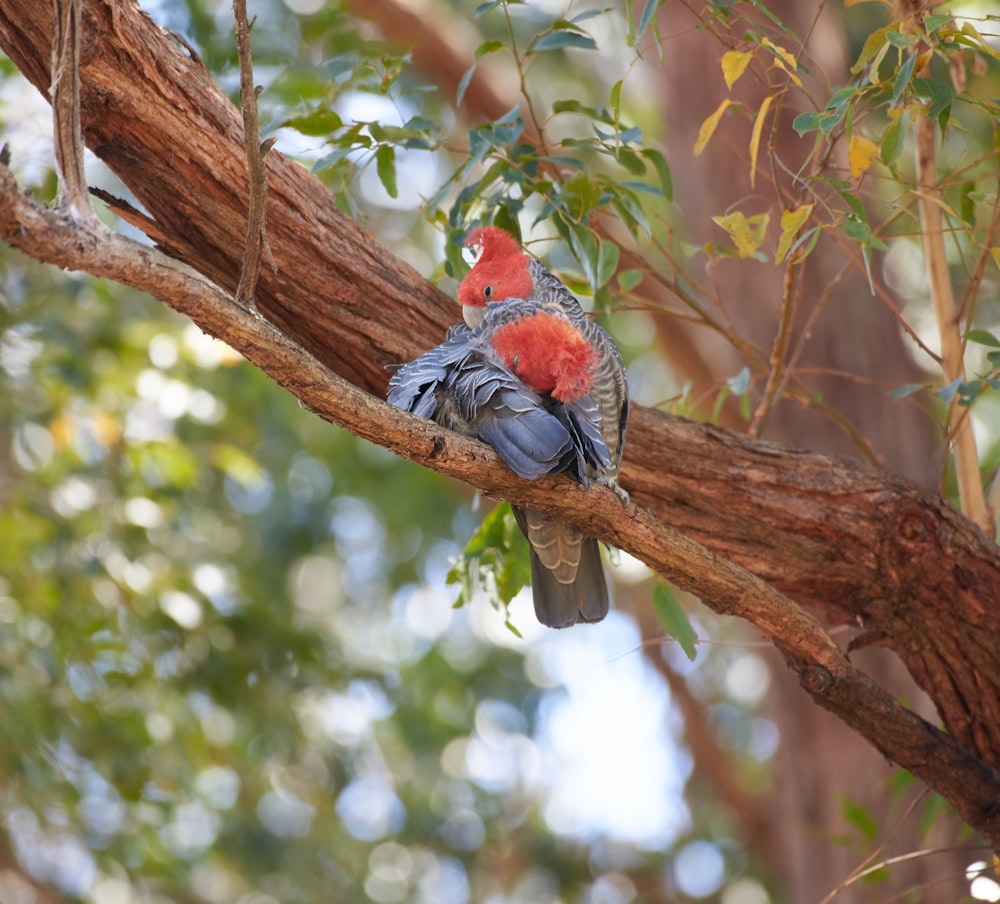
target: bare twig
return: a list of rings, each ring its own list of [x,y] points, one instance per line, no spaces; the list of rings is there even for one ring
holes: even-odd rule
[[[918,204],[923,245],[930,289],[940,336],[943,376],[946,385],[965,378],[960,320],[955,303],[949,274],[938,188],[935,122],[925,114],[917,117],[915,153],[919,191]],[[977,449],[970,419],[964,416],[956,394],[949,406],[948,421],[954,452],[960,502],[963,513],[990,535],[995,535],[994,524],[989,516],[984,496]]]
[[[248,166],[249,196],[247,234],[241,274],[236,295],[237,302],[253,312],[257,311],[255,295],[261,260],[266,248],[267,177],[264,157],[274,143],[273,138],[260,142],[257,108],[258,88],[254,87],[250,30],[253,24],[248,22],[246,0],[233,0],[240,73],[241,103],[244,127],[244,142]]]
[[[786,382],[785,376],[788,368],[787,353],[791,341],[792,323],[796,306],[796,295],[801,291],[802,283],[796,279],[799,271],[800,263],[790,260],[785,269],[780,317],[769,360],[769,372],[764,391],[747,430],[748,435],[755,437],[761,436],[768,418]]]
[[[87,194],[84,164],[84,146],[81,129],[79,72],[81,25],[80,0],[55,0],[54,36],[52,48],[51,81],[51,95],[53,111],[56,166],[59,177],[59,205],[65,212],[77,217],[96,219]]]

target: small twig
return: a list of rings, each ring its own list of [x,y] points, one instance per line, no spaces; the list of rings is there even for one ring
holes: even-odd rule
[[[260,143],[257,107],[258,88],[254,87],[250,31],[252,24],[248,22],[246,0],[233,0],[233,8],[236,25],[236,37],[240,71],[241,106],[244,126],[244,143],[248,167],[249,195],[247,234],[240,279],[236,295],[237,302],[253,312],[257,312],[255,293],[262,257],[267,246],[266,233],[267,181],[264,157],[273,145],[275,138]]]
[[[80,112],[80,80],[79,76],[81,23],[80,0],[55,0],[54,30],[51,69],[51,95],[53,111],[56,166],[59,178],[59,207],[77,218],[96,219],[87,194],[84,161],[84,149]]]
[[[786,381],[785,374],[788,362],[786,358],[791,339],[792,323],[796,306],[796,293],[801,290],[801,284],[796,278],[799,271],[799,262],[788,261],[784,274],[784,283],[778,329],[775,336],[770,356],[768,377],[763,394],[747,429],[748,435],[755,438],[760,437],[770,414]]]
[[[948,267],[938,189],[935,122],[925,113],[917,117],[915,154],[917,171],[916,180],[919,187],[918,207],[929,285],[941,341],[942,368],[945,386],[965,376],[960,318],[955,303]],[[955,396],[949,405],[948,424],[953,446],[960,502],[963,513],[990,535],[994,535],[994,525],[986,507],[975,439],[970,419],[964,416]],[[929,75],[929,64],[927,70],[923,75]]]

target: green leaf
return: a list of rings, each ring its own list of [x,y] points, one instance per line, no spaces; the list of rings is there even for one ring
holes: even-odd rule
[[[826,104],[826,111],[835,110],[843,113],[850,106],[852,101],[855,101],[860,92],[858,88],[854,87],[846,87],[837,90]]]
[[[492,225],[498,226],[509,232],[517,238],[520,243],[521,240],[521,232],[520,225],[517,219],[516,214],[512,213],[508,204],[502,204],[494,213],[492,220]]]
[[[306,136],[322,136],[329,135],[343,127],[342,118],[334,111],[327,108],[320,108],[305,116],[296,116],[285,121],[283,125],[292,128]]]
[[[474,61],[479,62],[485,56],[505,48],[507,46],[500,41],[494,40],[484,42],[477,47],[474,53]]]
[[[889,105],[894,107],[910,83],[918,56],[916,53],[911,53],[900,68],[894,83],[893,94]]]
[[[647,0],[640,17],[636,33],[636,41],[640,40],[653,19],[654,14],[659,4],[660,0]]]
[[[910,384],[895,388],[889,391],[890,398],[897,399],[903,398],[927,388],[925,384]]]
[[[578,31],[562,30],[556,30],[544,34],[533,43],[527,52],[528,54],[567,48],[590,50],[597,50],[597,45],[593,38],[586,34]]]
[[[958,403],[963,406],[970,406],[982,392],[984,388],[984,381],[977,379],[960,383],[957,390],[958,399]]]
[[[330,153],[318,159],[312,166],[312,172],[319,172],[338,163],[356,150],[353,146],[343,146],[335,149]]]
[[[486,0],[486,2],[480,3],[475,9],[473,13],[473,17],[477,18],[496,7],[500,6],[504,0]]]
[[[595,290],[598,288],[598,262],[599,248],[598,241],[587,226],[571,224],[568,233],[574,254],[582,266],[589,285]]]
[[[637,197],[633,192],[629,191],[625,183],[619,183],[611,202],[613,207],[620,215],[625,223],[631,228],[635,227],[640,228],[648,235],[653,234],[647,218]]]
[[[905,111],[902,115],[892,120],[883,133],[880,149],[880,161],[891,170],[903,149],[909,124],[910,115],[909,111]]]
[[[621,270],[617,275],[617,280],[619,288],[623,293],[627,293],[633,290],[642,282],[644,275],[641,270],[633,269]]]
[[[380,145],[375,154],[377,171],[379,178],[390,197],[394,198],[398,197],[398,190],[396,178],[395,157],[395,149],[390,145]]]
[[[461,78],[458,85],[456,100],[456,106],[460,106],[467,88],[476,69],[476,63],[473,63],[465,72]]]
[[[530,568],[526,544],[517,526],[509,504],[501,504],[487,515],[466,546],[462,560],[448,574],[448,583],[461,585],[463,592],[463,601],[467,601],[466,589],[476,585],[483,587],[497,604],[507,605],[520,590],[530,582]]]
[[[617,136],[619,141],[625,144],[636,144],[643,142],[643,135],[641,127],[637,126],[633,126],[619,131]]]
[[[802,137],[806,134],[819,128],[820,118],[820,114],[813,112],[802,113],[795,117],[792,124],[793,129]]]
[[[616,122],[620,119],[621,96],[623,80],[618,80],[612,87],[610,94],[610,105],[612,113]]]
[[[840,798],[840,805],[841,813],[847,822],[858,831],[869,844],[873,842],[878,833],[878,824],[870,812],[865,807],[842,794]]]
[[[651,148],[646,148],[639,152],[654,166],[660,181],[660,185],[664,196],[668,201],[673,201],[673,189],[671,172],[668,164],[663,154],[658,150]]]
[[[928,104],[927,116],[936,119],[951,107],[954,97],[954,90],[949,83],[941,79],[935,78],[919,77],[913,79],[913,88],[918,99]]]
[[[618,162],[631,174],[635,176],[641,176],[645,174],[646,167],[640,156],[635,151],[621,146],[618,151],[617,158]],[[644,188],[649,188],[642,183],[639,183]]]
[[[596,274],[596,282],[595,289],[599,289],[607,284],[614,275],[618,265],[620,251],[618,245],[614,241],[599,240],[599,249]]]
[[[560,99],[553,102],[552,107],[553,114],[566,113],[576,113],[610,125],[614,125],[614,120],[609,111],[605,109],[599,109],[585,105],[576,99]]]
[[[978,329],[969,331],[966,335],[965,340],[993,348],[1000,348],[1000,340],[989,331]]]
[[[919,39],[916,35],[910,34],[904,34],[896,30],[892,30],[885,34],[886,41],[897,48],[905,48],[910,47],[917,43]]]
[[[692,661],[696,658],[698,637],[691,625],[686,612],[680,604],[672,588],[663,582],[658,582],[653,590],[652,601],[654,615],[659,623],[670,636],[677,640],[687,657]]]
[[[961,377],[957,377],[941,388],[934,393],[935,396],[944,400],[950,403],[954,398],[962,381]]]
[[[960,188],[960,216],[965,223],[970,226],[974,226],[976,219],[975,186],[975,182],[971,181],[963,182]]]

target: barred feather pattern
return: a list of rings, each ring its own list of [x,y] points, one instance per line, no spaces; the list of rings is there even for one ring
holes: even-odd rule
[[[622,493],[616,486],[627,427],[629,408],[627,381],[623,362],[619,350],[609,333],[589,317],[566,286],[539,261],[533,257],[528,266],[535,286],[532,300],[542,307],[557,307],[573,324],[587,341],[597,352],[597,361],[593,373],[593,387],[590,394],[598,408],[602,435],[608,448],[611,464],[600,472],[591,475]]]

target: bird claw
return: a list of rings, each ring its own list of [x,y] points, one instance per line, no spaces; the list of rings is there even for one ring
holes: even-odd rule
[[[627,491],[620,487],[615,479],[611,478],[596,477],[595,480],[598,484],[605,486],[613,491],[619,498],[622,501],[623,507],[627,508],[630,503],[630,495]]]

